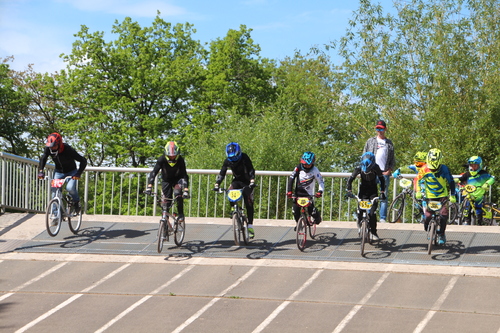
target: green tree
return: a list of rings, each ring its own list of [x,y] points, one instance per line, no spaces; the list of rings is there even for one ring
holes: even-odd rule
[[[112,32],[117,35],[112,42],[105,42],[103,32],[90,33],[88,28],[83,26],[77,35],[78,39],[73,45],[72,53],[63,57],[68,66],[64,72],[63,86],[66,99],[72,108],[65,129],[77,134],[93,165],[131,165],[135,167],[145,165],[151,160],[152,152],[159,151],[164,144],[178,133],[178,129],[172,125],[175,119],[185,117],[203,74],[202,63],[205,52],[198,41],[193,40],[191,36],[195,31],[190,24],[178,24],[174,26],[157,16],[150,27],[142,28],[128,17],[121,23],[115,22]]]

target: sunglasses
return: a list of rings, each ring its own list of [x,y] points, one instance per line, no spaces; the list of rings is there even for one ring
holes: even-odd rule
[[[380,131],[385,131],[385,129],[379,128],[377,128],[376,131],[382,132]]]

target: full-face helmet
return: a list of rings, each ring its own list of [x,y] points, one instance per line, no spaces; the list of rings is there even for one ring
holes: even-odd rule
[[[438,148],[434,148],[430,150],[429,149],[426,160],[427,166],[432,170],[438,170],[442,163],[442,158],[443,158],[441,150],[437,149]]]
[[[177,162],[178,161],[178,157],[180,154],[180,150],[176,142],[175,141],[171,141],[166,144],[166,145],[164,149],[165,151],[165,155],[170,166],[174,166]]]
[[[307,171],[314,167],[315,159],[315,154],[309,151],[303,153],[301,159],[300,163],[302,168]]]
[[[482,170],[483,166],[483,161],[481,157],[477,156],[473,156],[468,159],[468,167],[469,171],[472,176],[476,176],[478,172]]]
[[[52,155],[56,155],[64,150],[64,147],[62,137],[59,133],[52,133],[47,137],[46,146],[50,148],[50,152]]]
[[[361,157],[361,162],[360,164],[362,172],[366,173],[371,171],[375,164],[375,155],[371,152],[365,152]]]
[[[227,159],[232,162],[236,162],[240,160],[242,155],[242,153],[241,148],[239,144],[235,142],[230,142],[226,147],[226,151]]]
[[[419,167],[423,166],[426,162],[427,154],[427,152],[420,151],[415,154],[413,159],[415,166]]]

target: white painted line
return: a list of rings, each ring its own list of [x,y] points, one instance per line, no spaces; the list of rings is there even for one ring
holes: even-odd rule
[[[176,333],[180,332],[198,318],[207,310],[214,304],[221,299],[221,297],[225,295],[229,291],[237,286],[246,279],[257,270],[258,266],[254,266],[245,274],[241,277],[234,283],[230,286],[221,292],[218,296],[214,298],[207,304],[189,318],[182,324],[175,329],[172,333]]]
[[[126,268],[131,265],[131,263],[127,263],[118,268],[100,280],[96,282],[90,286],[84,289],[78,294],[74,295],[64,302],[42,315],[37,318],[15,332],[18,333],[24,332],[29,329],[56,312],[63,308],[77,299],[82,296],[87,292],[114,276]]]
[[[332,333],[337,333],[341,332],[354,316],[366,303],[373,295],[379,288],[389,275],[391,273],[387,272],[386,271],[379,279],[369,292],[364,296],[360,303],[353,307],[351,310],[344,318],[335,329]]]
[[[144,297],[125,310],[106,324],[99,329],[94,332],[99,333],[103,332],[132,311],[139,306],[168,286],[177,280],[193,268],[196,266],[190,265],[180,272],[166,283],[161,286],[153,291],[148,295]]]
[[[293,300],[318,277],[323,271],[322,269],[316,271],[305,283],[290,296],[287,300],[282,303],[252,332],[257,333],[263,330],[275,319],[277,315],[287,307],[291,302]]]
[[[17,287],[13,289],[9,293],[5,294],[0,297],[0,301],[2,301],[7,298],[13,295],[18,291],[28,286],[29,285],[34,283],[54,272],[68,263],[69,262],[63,262],[56,265],[54,266],[48,270],[34,278]]]
[[[436,301],[431,309],[424,318],[415,329],[413,332],[415,333],[419,333],[423,331],[428,323],[439,309],[451,291],[456,283],[458,279],[458,276],[453,276],[450,280],[444,290],[440,297]]]

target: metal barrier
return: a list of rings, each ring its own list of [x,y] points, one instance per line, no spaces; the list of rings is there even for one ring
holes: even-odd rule
[[[79,189],[84,201],[85,214],[117,215],[141,215],[148,216],[161,214],[154,200],[142,194],[146,186],[148,175],[153,168],[134,168],[92,167],[88,166],[79,184]],[[0,152],[0,208],[39,213],[45,212],[47,202],[50,198],[50,188],[48,182],[37,179],[38,169],[38,161]],[[290,200],[286,198],[287,184],[291,171],[256,171],[256,186],[254,193],[255,219],[293,219]],[[219,195],[212,191],[219,170],[189,169],[191,198],[185,201],[185,214],[189,217],[228,217],[230,207],[224,195]],[[350,173],[334,173],[324,172],[325,190],[324,196],[316,201],[316,207],[321,210],[323,220],[336,221],[355,221],[356,202],[345,199],[345,186]],[[228,187],[231,179],[231,171],[221,186]],[[52,172],[54,165],[47,164],[46,173]],[[159,192],[161,186],[157,180],[154,190]],[[396,192],[395,182],[390,197]]]

